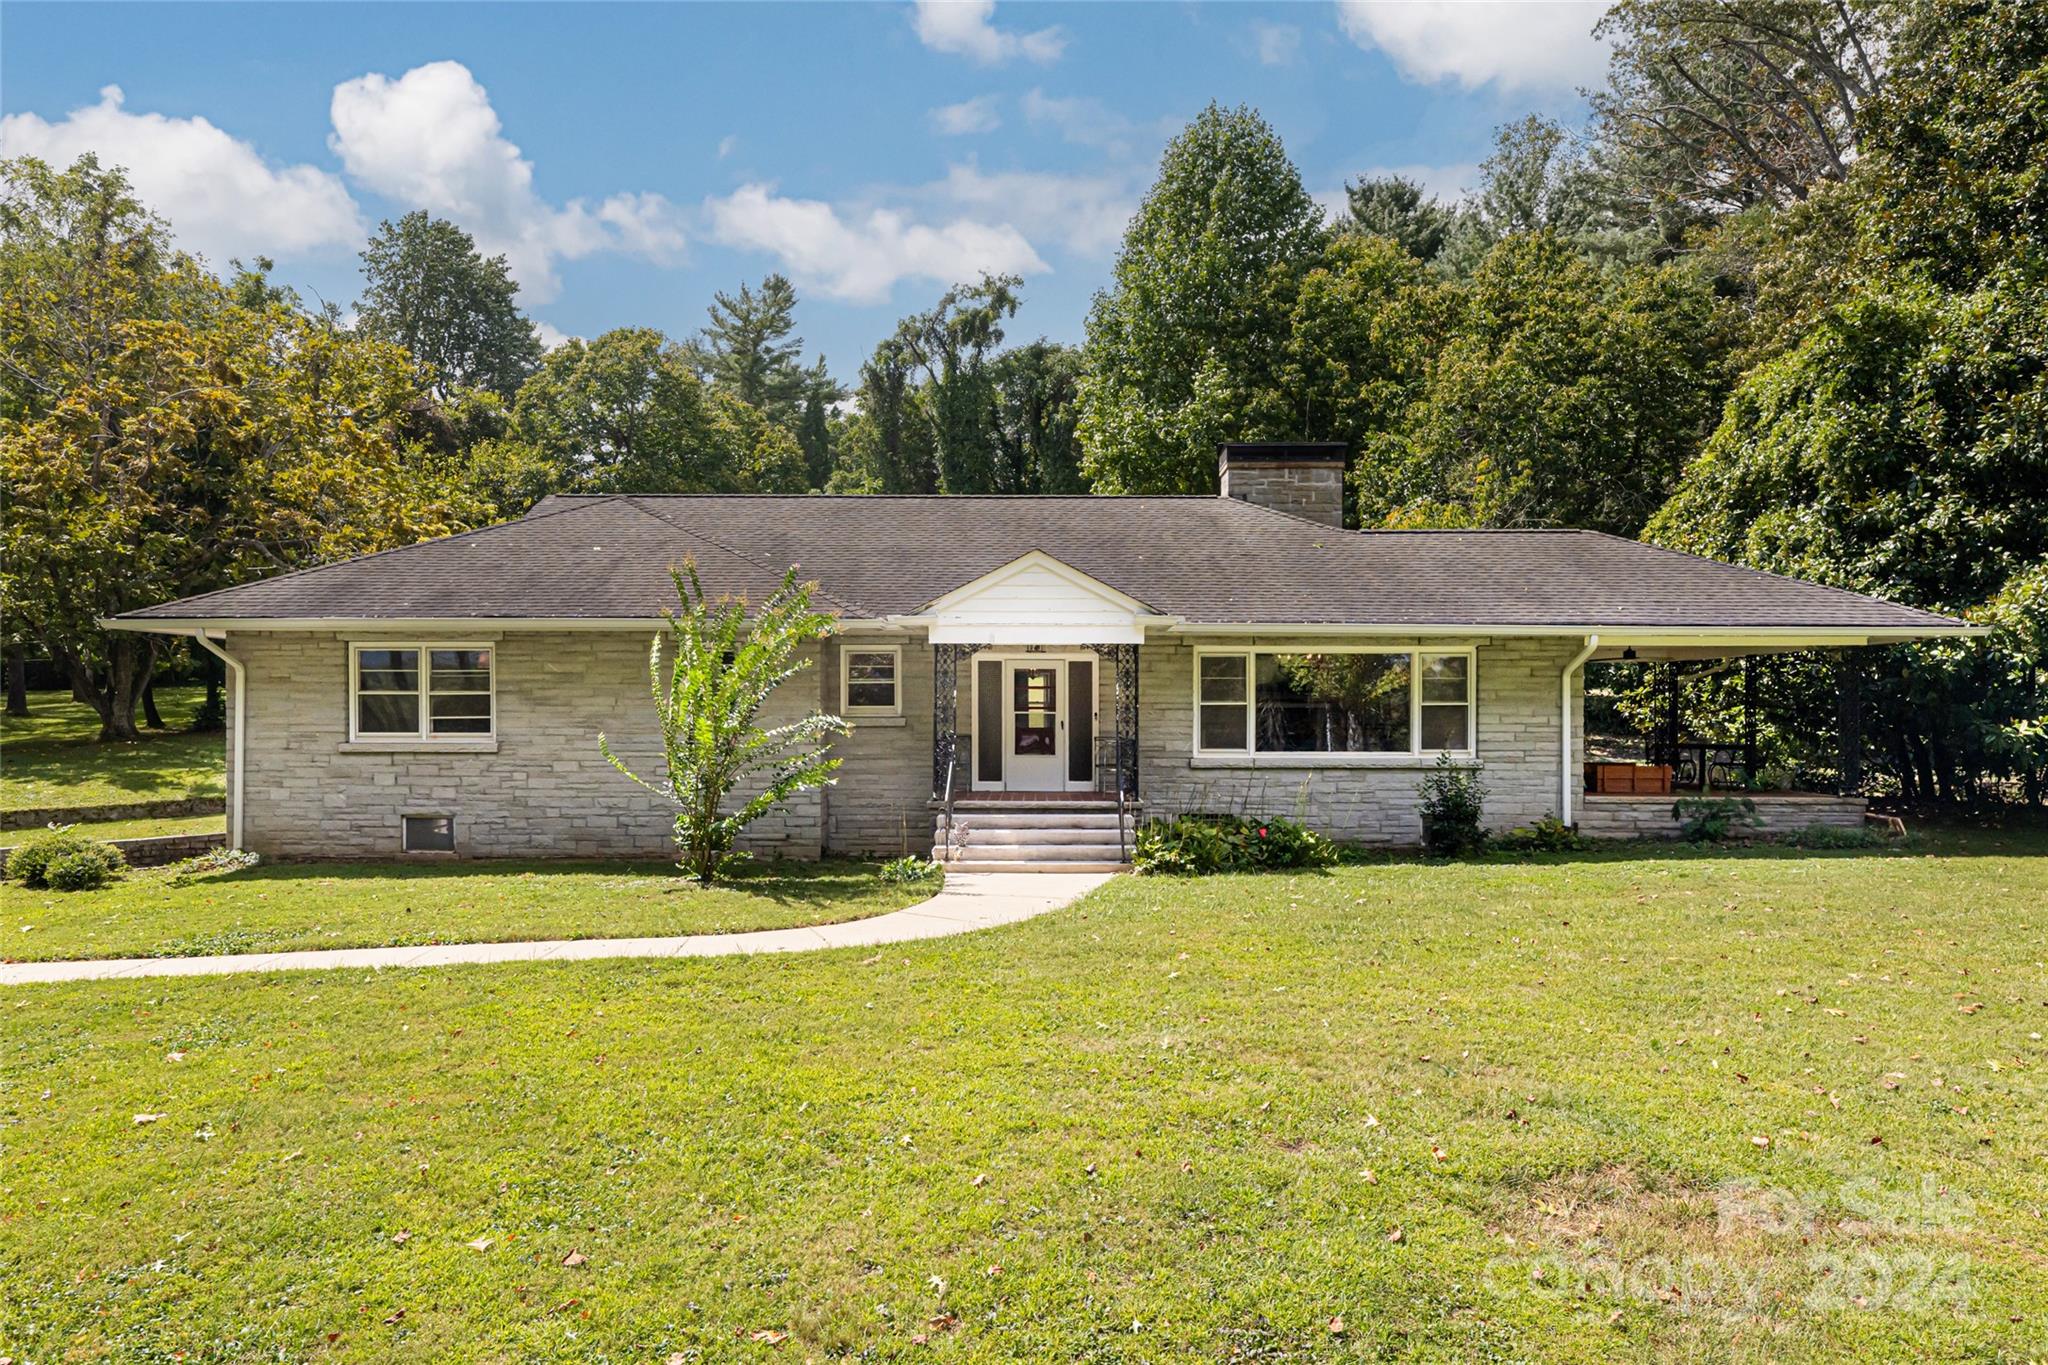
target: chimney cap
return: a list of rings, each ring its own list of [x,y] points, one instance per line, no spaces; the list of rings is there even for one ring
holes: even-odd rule
[[[1340,466],[1346,463],[1348,448],[1345,442],[1219,442],[1219,466],[1257,464],[1332,464]]]

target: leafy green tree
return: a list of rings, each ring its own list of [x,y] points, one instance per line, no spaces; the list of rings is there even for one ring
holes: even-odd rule
[[[552,350],[519,391],[513,409],[513,434],[543,455],[556,468],[555,487],[568,491],[661,493],[714,491],[737,481],[728,453],[716,444],[711,406],[686,350],[652,328],[620,328],[586,341],[575,337]]]
[[[806,374],[798,362],[802,341],[792,336],[796,294],[789,280],[778,273],[767,276],[757,291],[743,284],[736,294],[716,293],[708,312],[711,321],[701,334],[702,371],[711,385],[760,410],[772,420],[794,428],[806,390]]]
[[[1017,311],[1019,279],[1013,276],[985,276],[977,284],[954,286],[929,310],[903,319],[890,343],[915,374],[922,375],[923,400],[915,410],[928,422],[942,490],[951,493],[997,492],[998,472],[992,458],[995,445],[995,395],[989,362],[1003,340],[1003,322]]]
[[[1217,440],[1293,435],[1291,431],[1250,428],[1214,396],[1272,388],[1287,329],[1285,283],[1306,268],[1323,241],[1322,216],[1273,130],[1255,111],[1210,106],[1167,146],[1158,177],[1126,232],[1110,291],[1098,294],[1088,320],[1080,401],[1085,467],[1096,489],[1106,492],[1213,492]]]
[[[848,422],[841,445],[841,462],[828,487],[835,492],[905,493],[928,494],[940,491],[940,474],[934,437],[935,425],[923,411],[927,399],[917,383],[915,362],[892,337],[882,342],[862,368],[857,396],[859,412]]]
[[[1664,500],[1713,419],[1721,392],[1716,335],[1722,326],[1707,284],[1683,268],[1638,269],[1610,280],[1552,232],[1508,238],[1490,252],[1462,292],[1448,338],[1429,364],[1427,383],[1395,432],[1366,444],[1354,476],[1361,519],[1368,523],[1584,527],[1633,536]]]
[[[432,393],[444,399],[457,387],[486,388],[510,400],[539,361],[543,351],[537,328],[516,306],[518,287],[510,276],[505,256],[483,257],[470,235],[453,223],[414,210],[395,223],[384,221],[361,255],[366,283],[358,308],[358,327],[367,335],[399,345],[430,369]]]
[[[1362,177],[1346,186],[1348,206],[1340,226],[1347,231],[1388,238],[1417,260],[1434,262],[1443,251],[1459,221],[1458,210],[1425,193],[1419,183],[1398,175]]]
[[[1909,7],[1890,0],[1761,0],[1732,5],[1714,0],[1620,0],[1601,21],[1598,32],[1612,44],[1609,83],[1592,98],[1601,168],[1646,217],[1698,221],[1764,204],[1781,205],[1804,199],[1820,184],[1845,180],[1866,136],[1868,107],[1882,91],[1899,21]]]
[[[1071,493],[1088,491],[1080,466],[1078,388],[1082,365],[1078,349],[1042,339],[1001,353],[989,367],[995,402],[996,483],[1000,492]]]
[[[663,773],[654,779],[638,775],[614,751],[605,733],[597,736],[601,753],[623,774],[674,807],[674,833],[682,869],[706,886],[736,860],[735,844],[747,825],[801,792],[831,784],[841,761],[831,753],[831,739],[851,732],[844,720],[815,710],[795,720],[763,726],[760,715],[779,686],[814,666],[810,646],[834,633],[834,618],[810,604],[815,585],[799,582],[793,567],[750,620],[745,601],[708,601],[693,561],[671,572],[681,602],[666,631],[671,660],[664,674],[664,638],[657,633],[650,650],[649,675],[661,736]]]

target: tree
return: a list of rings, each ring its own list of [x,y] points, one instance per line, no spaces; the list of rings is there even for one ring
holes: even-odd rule
[[[1293,434],[1249,427],[1203,396],[1214,392],[1270,388],[1286,334],[1285,296],[1275,285],[1305,270],[1322,242],[1321,214],[1270,126],[1253,110],[1210,106],[1167,146],[1158,177],[1126,231],[1111,290],[1097,295],[1088,320],[1080,400],[1085,466],[1096,489],[1107,492],[1214,492],[1216,441]]]
[[[1041,339],[998,355],[989,368],[995,403],[994,424],[998,491],[1032,493],[1071,493],[1088,491],[1081,469],[1077,400],[1081,363],[1078,349]]]
[[[1418,183],[1398,175],[1359,178],[1346,187],[1348,206],[1340,226],[1347,231],[1388,238],[1417,260],[1433,262],[1443,251],[1459,218],[1457,210],[1426,194]]]
[[[803,453],[809,488],[823,490],[830,481],[836,466],[835,439],[835,408],[849,396],[844,387],[830,376],[824,359],[821,355],[810,370],[804,372],[803,407],[797,427],[797,439]]]
[[[470,235],[452,223],[415,210],[394,223],[383,221],[361,256],[367,286],[358,306],[358,327],[367,335],[399,345],[430,369],[432,393],[444,400],[458,387],[484,388],[511,399],[544,352],[536,326],[516,307],[517,284],[511,279],[505,256],[483,257]]]
[[[989,370],[990,358],[1003,339],[1002,322],[1017,311],[1017,276],[984,276],[978,284],[954,286],[928,311],[903,319],[890,343],[912,371],[923,375],[923,402],[915,409],[929,425],[942,490],[951,493],[998,492],[999,473],[994,463],[994,386]]]
[[[125,179],[86,158],[62,175],[32,160],[4,163],[5,235],[0,247],[9,420],[0,436],[0,472],[7,494],[0,522],[0,601],[11,630],[38,641],[101,718],[103,738],[133,737],[135,709],[161,653],[161,638],[98,629],[98,618],[336,556],[389,547],[455,528],[453,508],[436,476],[408,457],[399,432],[420,380],[409,358],[396,348],[339,331],[273,300],[248,308],[165,243],[164,228],[129,195]]]
[[[586,341],[574,337],[551,351],[516,396],[513,415],[514,434],[543,455],[556,469],[555,488],[588,492],[706,492],[739,485],[732,453],[718,446],[710,404],[686,351],[652,328],[620,328]]]
[[[803,343],[792,335],[796,293],[786,277],[771,273],[756,292],[743,284],[736,295],[717,293],[708,311],[711,323],[702,331],[702,369],[710,384],[729,393],[783,425],[794,427],[806,388],[806,374],[797,361]]]
[[[806,647],[833,634],[834,617],[811,606],[814,584],[800,583],[792,567],[750,621],[744,600],[708,601],[693,561],[686,560],[681,571],[670,570],[680,601],[667,629],[672,660],[664,677],[662,634],[654,635],[648,670],[661,737],[664,776],[654,781],[636,774],[614,751],[605,733],[598,736],[599,749],[615,769],[675,807],[674,828],[681,868],[705,886],[732,864],[737,838],[751,822],[802,791],[830,785],[841,760],[830,753],[830,739],[851,732],[843,719],[814,710],[796,720],[763,728],[759,716],[778,686],[813,666]],[[740,798],[742,788],[759,788]]]
[[[1491,251],[1462,292],[1448,338],[1428,365],[1428,380],[1396,431],[1366,444],[1355,477],[1361,520],[1425,525],[1577,526],[1633,536],[1662,503],[1711,423],[1720,395],[1716,310],[1707,284],[1682,266],[1632,270],[1609,280],[1553,232],[1508,238]]]
[[[1892,0],[1638,0],[1621,0],[1601,21],[1596,31],[1613,45],[1608,86],[1592,98],[1601,163],[1614,185],[1647,216],[1697,221],[1763,204],[1781,205],[1804,199],[1820,184],[1845,180],[1863,148],[1869,107],[1882,90],[1900,16],[1908,9]]]
[[[848,422],[842,443],[841,462],[829,485],[831,491],[928,494],[940,491],[940,475],[933,435],[935,427],[922,412],[927,399],[915,381],[915,364],[893,337],[883,341],[863,366],[857,395],[858,413]]]

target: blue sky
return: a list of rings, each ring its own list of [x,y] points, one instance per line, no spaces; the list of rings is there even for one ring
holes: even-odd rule
[[[285,282],[348,307],[360,289],[356,252],[376,221],[419,207],[456,220],[513,263],[526,307],[553,337],[650,324],[681,338],[700,328],[711,294],[778,269],[796,280],[806,347],[847,377],[897,318],[985,268],[1022,273],[1025,303],[1010,335],[1079,341],[1090,296],[1106,282],[1123,223],[1152,178],[1163,143],[1209,100],[1256,105],[1277,128],[1312,192],[1330,201],[1358,173],[1400,168],[1445,193],[1467,186],[1497,124],[1535,109],[1573,121],[1605,58],[1589,32],[1599,7],[1582,3],[1035,4],[965,0],[918,4],[34,4],[11,0],[0,13],[0,151],[66,161],[86,148],[124,166],[186,244],[222,267],[231,255],[270,254]]]

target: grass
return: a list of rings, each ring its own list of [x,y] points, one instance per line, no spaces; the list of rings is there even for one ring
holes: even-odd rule
[[[225,815],[209,815],[166,817],[146,817],[122,820],[73,823],[74,831],[86,837],[104,840],[120,840],[174,835],[225,832]],[[33,829],[0,831],[0,847],[12,846],[40,831],[41,827]]]
[[[94,711],[62,692],[31,692],[29,718],[0,717],[0,811],[49,807],[68,810],[147,801],[224,796],[225,743],[221,733],[190,734],[188,727],[204,698],[204,688],[195,686],[158,688],[158,705],[168,729],[145,732],[137,741],[99,742],[99,719]]]
[[[595,963],[22,987],[2,992],[0,1342],[20,1360],[767,1360],[1831,1360],[2040,1358],[2048,1332],[2048,1098],[2043,1091],[2048,840],[1971,834],[1905,854],[1665,850],[1175,881],[1123,878],[1064,912],[959,939],[789,958]]]
[[[64,893],[0,883],[0,957],[21,961],[132,956],[170,957],[330,948],[571,938],[660,936],[782,928],[863,918],[928,899],[936,887],[884,885],[870,862],[765,862],[744,867],[730,884],[701,889],[666,863],[274,863],[238,871],[181,877],[172,869],[136,869],[101,891]]]

